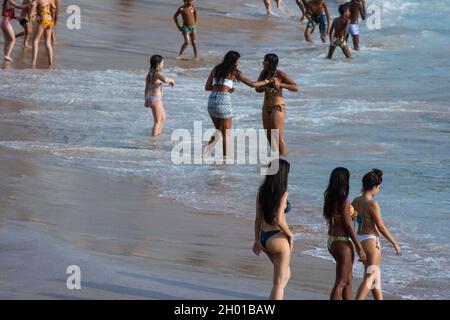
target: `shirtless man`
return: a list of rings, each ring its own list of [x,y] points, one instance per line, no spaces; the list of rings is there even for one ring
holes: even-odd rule
[[[359,19],[359,14],[364,21],[366,17],[365,0],[352,0],[349,2],[350,10],[350,15],[349,34],[352,36],[353,40],[354,48],[355,50],[359,50],[359,27],[358,23]]]
[[[174,16],[174,20],[176,24],[178,29],[182,32],[184,38],[184,42],[179,53],[179,59],[183,59],[183,54],[189,44],[190,38],[194,52],[195,60],[199,60],[198,50],[197,43],[197,14],[195,6],[193,0],[184,0],[184,5],[179,8],[176,12]],[[181,13],[183,21],[182,27],[179,23],[178,17]]]
[[[328,8],[326,4],[325,0],[311,0],[306,3],[306,16],[309,21],[306,27],[305,34],[305,40],[312,43],[312,34],[315,30],[315,26],[318,25],[320,30],[322,43],[326,43],[326,37],[330,31],[330,16]]]
[[[341,48],[346,58],[351,58],[350,50],[347,45],[346,39],[348,34],[348,28],[350,21],[350,9],[348,4],[344,4],[339,6],[340,17],[334,19],[331,29],[330,36],[330,44],[328,56],[327,58],[331,60],[334,52],[337,46]]]
[[[297,4],[299,8],[302,13],[302,15],[300,19],[300,21],[304,21],[306,12],[306,4],[307,0],[296,0],[296,4]]]

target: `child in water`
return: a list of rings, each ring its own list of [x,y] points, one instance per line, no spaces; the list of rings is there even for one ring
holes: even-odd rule
[[[178,29],[182,32],[184,38],[184,42],[179,53],[179,59],[183,59],[183,54],[189,44],[189,40],[191,40],[192,45],[194,52],[195,60],[199,61],[199,57],[197,43],[197,14],[195,6],[193,0],[184,0],[184,5],[179,8],[176,12],[174,16],[174,20],[176,24]],[[179,23],[178,17],[181,13],[183,21],[183,27]]]
[[[24,30],[25,31],[16,35],[16,38],[24,36],[23,48],[28,48],[32,46],[29,41],[33,31],[33,25],[36,20],[36,0],[24,0],[22,4],[28,6],[22,10],[19,21]]]
[[[173,89],[175,85],[174,80],[166,77],[161,73],[163,69],[164,65],[164,58],[159,55],[153,55],[150,60],[150,69],[146,79],[145,96],[145,107],[151,109],[153,114],[154,120],[154,124],[152,132],[152,136],[158,136],[161,134],[164,123],[166,119],[166,113],[164,109],[162,100],[163,90],[163,83],[169,84]]]
[[[348,34],[348,28],[350,21],[350,8],[347,4],[342,4],[339,8],[340,17],[334,19],[333,23],[331,27],[330,38],[330,44],[328,56],[327,58],[331,60],[334,52],[337,46],[341,48],[345,56],[350,59],[352,56],[349,48],[347,45],[346,39]]]

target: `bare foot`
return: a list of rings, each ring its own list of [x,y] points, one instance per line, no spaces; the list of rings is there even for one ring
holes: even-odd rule
[[[7,56],[6,57],[5,55],[4,60],[9,62],[13,62],[13,59],[11,57]]]
[[[24,49],[31,48],[31,45],[28,43],[24,43],[23,46]]]
[[[200,57],[195,57],[194,60],[196,61],[200,61],[201,60]]]

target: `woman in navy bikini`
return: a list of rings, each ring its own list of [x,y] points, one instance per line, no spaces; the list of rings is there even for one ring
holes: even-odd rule
[[[385,226],[383,222],[380,208],[377,202],[373,199],[381,190],[382,179],[383,171],[374,169],[363,177],[362,184],[363,184],[362,195],[353,200],[353,205],[358,213],[357,219],[358,223],[358,227],[357,238],[361,243],[367,255],[367,259],[365,263],[365,268],[364,279],[359,288],[356,299],[360,300],[364,300],[372,286],[372,284],[368,282],[372,272],[368,272],[368,268],[375,266],[380,267],[381,261],[380,232],[393,246],[399,256],[401,252],[401,249]],[[381,287],[377,286],[371,290],[375,300],[382,300],[383,298]],[[379,278],[381,280],[381,274],[378,274]]]
[[[290,165],[285,159],[275,160],[279,162],[279,169],[276,175],[267,175],[257,194],[256,201],[255,236],[255,241],[253,247],[253,251],[258,257],[262,251],[267,254],[274,267],[273,286],[269,298],[271,300],[282,300],[284,296],[284,290],[291,276],[290,265],[290,259],[293,246],[293,235],[289,228],[286,220],[285,211],[287,207],[288,192],[287,191]],[[274,166],[274,161],[270,164]]]

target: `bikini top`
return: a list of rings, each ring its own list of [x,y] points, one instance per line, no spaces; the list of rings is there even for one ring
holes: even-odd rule
[[[213,86],[216,85],[220,85],[230,87],[228,88],[233,89],[234,85],[234,81],[229,79],[223,78],[225,79],[220,79],[214,78],[213,81]]]

